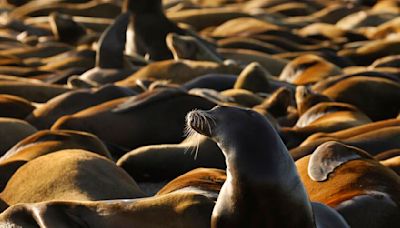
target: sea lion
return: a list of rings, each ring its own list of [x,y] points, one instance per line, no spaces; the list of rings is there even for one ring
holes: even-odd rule
[[[61,130],[63,131],[39,131],[23,139],[5,153],[0,159],[0,171],[1,175],[0,182],[0,190],[2,191],[10,178],[16,171],[20,167],[29,161],[41,156],[61,150],[66,149],[81,149],[93,152],[108,158],[113,159],[105,146],[96,136],[83,132]]]
[[[223,96],[227,97],[233,101],[231,102],[237,105],[235,106],[241,106],[250,108],[260,104],[263,102],[263,98],[260,96],[250,91],[243,89],[230,89],[228,90],[222,91],[220,94]]]
[[[10,179],[0,196],[4,201],[10,205],[21,203],[28,203],[41,202],[51,200],[98,200],[132,198],[144,197],[143,192],[139,189],[135,181],[128,176],[123,170],[119,168],[111,161],[99,155],[83,150],[63,150],[55,153],[42,156],[30,161],[18,169]]]
[[[279,79],[298,85],[302,85],[316,82],[327,77],[340,74],[342,73],[340,68],[322,58],[315,55],[308,54],[309,55],[300,56],[288,63],[282,71],[279,77]]]
[[[269,93],[272,91],[268,77],[272,76],[269,72],[258,63],[254,62],[246,66],[240,74],[237,79],[235,84],[233,88],[236,89],[243,89],[248,90],[254,93]]]
[[[189,135],[184,141],[178,144],[153,145],[140,147],[127,153],[118,160],[116,164],[130,174],[132,178],[140,182],[154,182],[167,181],[177,177],[193,169],[202,167],[226,169],[224,158],[218,146],[212,141],[206,137],[194,136]]]
[[[222,48],[233,49],[233,48],[244,49],[248,49],[263,52],[269,54],[277,54],[286,52],[286,50],[278,46],[252,38],[248,37],[231,37],[229,38],[221,39],[217,41],[218,46]]]
[[[291,149],[301,144],[306,138],[315,133],[322,132],[332,132],[366,124],[371,123],[371,119],[354,106],[345,103],[331,102],[321,102],[312,107],[299,117],[295,126],[290,128],[286,127],[281,128],[279,132],[285,143],[288,148]]]
[[[2,94],[0,96],[0,116],[3,117],[8,117],[12,118],[23,119],[31,113],[35,108],[35,106],[29,101],[20,97],[10,95]]]
[[[330,220],[325,222],[332,222],[337,227],[347,227],[346,222],[335,212],[322,205],[312,206],[298,175],[295,166],[278,134],[264,117],[253,111],[232,107],[218,106],[208,111],[193,111],[187,114],[187,124],[195,131],[210,138],[220,146],[226,158],[227,168],[227,179],[220,192],[211,217],[211,227],[266,227],[270,226],[289,227],[320,227],[321,218],[318,209],[326,208],[323,212],[330,216]],[[250,150],[252,154],[248,154]]]
[[[212,89],[217,91],[221,91],[225,90],[232,89],[237,79],[237,75],[225,74],[208,74],[201,76],[187,82],[182,85],[182,88],[188,90],[196,88],[205,88]]]
[[[380,161],[381,164],[391,169],[399,175],[400,175],[400,156],[396,156],[391,158],[385,159],[387,160]]]
[[[162,195],[169,194],[173,192],[189,190],[196,190],[206,192],[210,195],[215,194],[215,199],[216,199],[221,188],[223,184],[226,180],[226,175],[225,171],[220,169],[204,168],[197,168],[178,177],[171,181],[161,189],[157,193],[156,195]]]
[[[171,88],[167,89],[159,89],[145,92],[136,97],[120,98],[81,111],[72,115],[63,117],[57,120],[51,129],[66,129],[86,131],[95,134],[107,144],[119,146],[128,149],[118,154],[113,154],[113,156],[120,157],[125,152],[141,146],[168,143],[177,143],[183,140],[184,118],[186,113],[195,108],[213,107],[215,104],[207,99],[191,95],[177,88]],[[153,121],[143,121],[151,119]],[[159,129],[169,129],[164,131]]]
[[[297,86],[295,95],[297,110],[299,115],[303,115],[307,110],[311,108],[315,105],[322,102],[332,102],[333,100],[326,96],[317,93],[313,91],[308,87],[304,86]]]
[[[391,170],[381,165],[364,151],[356,147],[349,146],[337,142],[331,141],[323,144],[316,149],[312,155],[303,158],[297,161],[296,164],[301,179],[310,197],[310,200],[326,204],[334,208],[344,217],[351,227],[398,227],[400,224],[399,196],[400,190],[400,178]]]
[[[39,129],[47,129],[51,127],[57,119],[65,115],[69,115],[93,106],[118,98],[136,95],[135,91],[125,88],[112,85],[108,85],[95,89],[91,90],[87,89],[83,89],[75,91],[66,92],[50,100],[33,111],[25,120],[31,124]]]
[[[182,84],[187,82],[200,76],[206,75],[211,73],[234,74],[240,74],[241,68],[237,66],[219,64],[214,62],[202,61],[178,60],[179,61],[171,60],[166,60],[164,61],[158,61],[150,64],[142,68],[132,75],[124,80],[119,81],[114,84],[121,86],[135,86],[138,79],[145,80],[167,80],[175,84]]]
[[[124,52],[126,39],[126,35],[125,35],[129,21],[130,15],[129,13],[124,13],[117,17],[112,25],[105,30],[99,40],[96,55],[96,66],[80,76],[75,76],[68,78],[68,84],[73,87],[93,87],[103,85],[107,83],[111,83],[125,79],[128,76],[132,74],[137,70],[129,67],[124,67]]]
[[[0,215],[0,226],[6,225],[28,227],[41,226],[46,228],[55,227],[87,226],[100,228],[115,227],[143,227],[166,228],[188,228],[186,227],[200,228],[209,227],[212,210],[215,204],[213,199],[195,192],[175,192],[169,194],[146,198],[99,201],[53,201],[31,204],[19,204],[11,207]]]
[[[361,76],[354,77],[350,77],[342,80],[322,91],[321,94],[325,95],[338,102],[343,102],[351,104],[357,107],[367,115],[374,121],[393,118],[397,115],[400,109],[400,84],[387,79]]]
[[[181,59],[185,59],[203,61],[213,61],[222,64],[224,60],[216,51],[208,47],[195,37],[189,36],[181,36],[177,34],[173,33],[169,33],[166,37],[166,42],[169,49],[170,49],[175,60]]]
[[[392,126],[372,131],[368,131],[364,133],[353,136],[348,138],[338,139],[334,137],[324,137],[302,146],[296,148],[291,150],[291,153],[294,159],[296,160],[307,155],[311,153],[320,145],[325,142],[335,140],[344,143],[348,145],[357,147],[366,151],[373,156],[386,151],[393,149],[399,148],[398,140],[400,128],[399,126]],[[344,134],[352,134],[348,132]],[[351,128],[347,130],[351,131]]]
[[[74,21],[72,17],[69,15],[62,14],[55,12],[54,12],[49,15],[49,22],[51,26],[52,31],[56,39],[62,42],[72,44],[76,44],[81,38],[87,34],[87,29],[82,25]]]
[[[0,142],[1,140],[0,149],[0,155],[1,155],[21,140],[26,137],[33,134],[37,131],[37,129],[25,121],[17,119],[12,118],[0,117],[0,136],[1,134]]]
[[[72,90],[63,86],[46,84],[47,83],[32,83],[28,82],[8,81],[0,81],[0,94],[5,94],[17,96],[28,100],[34,102],[46,102],[52,98],[69,91]]]
[[[268,54],[257,51],[252,50],[240,49],[228,49],[220,48],[216,51],[226,59],[232,59],[241,64],[247,65],[254,62],[257,62],[267,70],[273,75],[279,75],[286,65],[288,61],[284,59],[280,59]]]
[[[170,50],[167,47],[165,39],[168,33],[176,33],[180,35],[184,35],[185,31],[177,26],[176,24],[168,19],[163,12],[161,0],[142,0],[138,1],[128,0],[124,0],[123,10],[124,12],[128,11],[132,14],[130,24],[128,25],[127,38],[126,51],[128,55],[135,53],[143,56],[147,54],[151,60],[159,60],[170,59],[173,57]]]

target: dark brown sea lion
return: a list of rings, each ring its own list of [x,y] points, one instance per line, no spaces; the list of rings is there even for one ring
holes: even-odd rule
[[[346,220],[351,227],[398,227],[400,224],[399,195],[400,197],[400,180],[399,176],[389,169],[381,165],[371,157],[364,151],[357,148],[334,142],[327,142],[316,149],[314,153],[297,161],[296,165],[299,171],[300,176],[309,195],[311,200],[323,203],[335,208]]]
[[[187,123],[193,130],[210,138],[220,146],[226,158],[227,168],[227,179],[220,192],[211,218],[211,227],[267,227],[271,226],[278,227],[321,227],[324,223],[339,227],[347,227],[346,223],[337,213],[323,205],[312,206],[297,173],[295,165],[278,134],[264,117],[253,111],[231,107],[218,106],[210,111],[193,111],[188,114]],[[328,219],[320,217],[323,213]]]
[[[83,89],[64,93],[50,100],[33,111],[25,120],[31,124],[39,129],[47,129],[51,127],[57,119],[65,115],[70,115],[90,107],[118,98],[136,95],[134,91],[127,88],[120,87],[112,85],[107,85],[96,89],[91,90],[87,89],[85,90]]]
[[[72,44],[76,44],[81,38],[87,34],[87,29],[82,25],[74,21],[72,17],[68,15],[57,13],[55,12],[49,15],[49,20],[51,27],[53,33],[56,39],[62,42]]]
[[[237,75],[223,74],[207,74],[189,81],[182,85],[182,88],[188,90],[196,88],[205,88],[212,89],[217,91],[221,91],[231,89],[233,88],[235,83],[237,79]]]
[[[5,152],[21,140],[30,135],[34,134],[37,130],[37,129],[25,121],[17,119],[1,117],[0,120],[0,142],[1,140],[0,149],[0,154],[3,154]]]
[[[126,39],[126,35],[125,35],[129,21],[130,15],[129,13],[125,13],[117,17],[113,24],[103,33],[99,40],[96,53],[96,66],[90,70],[79,76],[75,76],[68,78],[68,84],[73,87],[94,87],[122,80],[134,73],[138,69],[132,69],[134,68],[124,66],[124,52]]]
[[[126,171],[136,180],[140,182],[144,181],[149,182],[159,182],[173,179],[193,169],[201,167],[216,168],[226,169],[224,158],[218,146],[212,141],[205,137],[201,137],[196,135],[197,136],[190,136],[179,144],[153,145],[141,147],[127,153],[117,161],[117,165]]]
[[[0,116],[3,117],[8,117],[20,119],[23,119],[31,113],[35,108],[30,101],[27,100],[20,97],[10,95],[2,94],[0,96]]]
[[[97,106],[92,107],[69,116],[65,116],[59,119],[52,127],[52,129],[66,129],[79,130],[93,133],[108,144],[116,145],[131,150],[141,146],[168,143],[177,143],[183,140],[184,119],[187,112],[195,108],[213,107],[215,104],[207,99],[190,95],[183,91],[175,88],[176,89],[160,89],[146,92],[138,96],[129,98],[122,98],[110,101]],[[124,154],[115,154],[116,158]],[[169,129],[166,131],[160,131],[160,129]],[[151,119],[153,121],[143,121]]]
[[[154,197],[135,199],[128,199],[101,201],[53,201],[31,204],[21,204],[13,206],[0,215],[0,226],[9,225],[20,227],[35,227],[40,226],[44,228],[59,227],[80,227],[85,226],[101,228],[116,227],[142,227],[165,228],[200,228],[209,227],[212,210],[215,204],[213,199],[195,192],[178,192]]]
[[[131,22],[128,27],[127,36],[127,54],[131,54],[136,53],[143,56],[148,54],[150,59],[155,60],[171,59],[173,57],[170,50],[167,47],[165,39],[168,33],[176,33],[180,35],[184,35],[185,31],[177,26],[174,22],[170,21],[163,13],[162,4],[162,0],[124,0],[123,11],[128,11],[132,13]]]
[[[18,169],[8,182],[0,197],[10,205],[21,203],[28,203],[41,202],[51,200],[96,200],[132,198],[143,197],[144,195],[133,180],[123,170],[119,168],[111,161],[103,157],[93,153],[82,150],[63,150],[51,154],[39,157],[27,163]]]
[[[375,121],[378,120],[393,118],[397,115],[400,109],[400,84],[387,79],[370,77],[356,76],[358,77],[351,77],[341,81],[329,87],[321,92],[322,94],[327,96],[336,101],[348,103],[354,105]]]
[[[17,96],[28,100],[34,102],[46,102],[52,98],[69,91],[72,90],[63,86],[55,85],[51,85],[44,83],[33,83],[13,81],[0,81],[0,94],[5,94]]]

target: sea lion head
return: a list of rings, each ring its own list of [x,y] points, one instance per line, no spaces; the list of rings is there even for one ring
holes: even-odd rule
[[[276,137],[276,141],[280,142],[279,137],[272,126],[265,117],[253,110],[235,107],[225,106],[217,106],[208,111],[196,110],[189,112],[186,118],[189,133],[192,130],[202,135],[209,137],[223,148],[230,148],[235,141],[245,140],[256,146],[260,142],[256,139]],[[224,151],[230,151],[228,149]],[[243,127],[245,124],[246,128]]]

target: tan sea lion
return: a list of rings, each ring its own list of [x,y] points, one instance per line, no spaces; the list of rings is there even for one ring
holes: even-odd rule
[[[266,227],[270,226],[289,227],[322,227],[322,224],[331,224],[336,227],[347,227],[346,222],[333,210],[321,204],[312,206],[298,175],[295,166],[278,134],[264,117],[253,111],[231,107],[218,106],[210,111],[193,111],[188,114],[187,121],[189,126],[195,131],[210,138],[220,146],[226,158],[227,166],[227,179],[220,192],[211,217],[211,227]],[[321,215],[327,215],[324,219]]]
[[[82,150],[63,150],[51,154],[39,157],[27,163],[18,169],[10,179],[0,196],[4,201],[11,205],[19,203],[28,203],[41,202],[51,200],[96,200],[132,198],[144,197],[144,195],[133,180],[123,170],[119,168],[111,161],[99,155]]]
[[[298,85],[302,85],[316,82],[330,76],[337,75],[342,73],[340,68],[322,58],[315,55],[310,55],[306,55],[300,56],[288,63],[282,71],[279,77],[279,79]]]
[[[270,93],[272,90],[268,77],[272,76],[269,72],[258,63],[254,62],[246,66],[240,74],[237,79],[233,88],[236,89],[243,89],[248,90],[254,93]]]
[[[16,144],[21,140],[30,135],[34,134],[37,130],[37,129],[29,124],[25,121],[17,119],[11,118],[0,117],[0,132],[1,138],[0,153],[1,155]]]
[[[318,147],[312,155],[300,159],[296,163],[300,176],[309,195],[311,200],[326,204],[334,208],[344,217],[351,227],[398,227],[400,224],[399,196],[400,190],[400,180],[399,176],[389,169],[381,165],[371,157],[364,151],[358,148],[349,146],[336,142],[328,142]]]
[[[173,83],[178,84],[182,84],[200,76],[212,73],[235,74],[239,74],[241,70],[240,67],[229,65],[229,66],[216,63],[212,62],[183,60],[176,61],[172,60],[165,60],[152,63],[142,68],[134,74],[126,79],[115,83],[116,85],[123,86],[135,86],[138,79],[145,80],[149,79],[162,80],[167,80]]]
[[[23,165],[29,161],[41,156],[61,150],[66,149],[81,149],[93,152],[108,158],[113,159],[105,146],[96,136],[83,132],[62,130],[60,131],[39,131],[23,139],[5,153],[0,159],[0,171],[1,175],[0,182],[0,189],[3,190],[11,176]]]
[[[391,158],[385,159],[387,160],[380,161],[381,164],[391,169],[399,175],[400,175],[400,156],[396,156]]]
[[[174,193],[153,197],[137,199],[128,199],[101,201],[54,201],[31,204],[21,204],[12,206],[6,211],[0,215],[0,225],[31,226],[42,226],[46,228],[57,227],[85,226],[102,228],[113,227],[143,227],[166,228],[184,228],[188,227],[199,228],[209,227],[212,210],[215,204],[213,199],[195,192],[177,192]],[[155,218],[166,218],[164,219],[153,219]]]
[[[189,36],[181,36],[177,34],[173,33],[169,33],[166,37],[166,42],[169,49],[170,49],[175,60],[184,59],[203,61],[213,61],[222,64],[224,60],[216,51],[211,49],[213,48],[208,47],[195,37]]]
[[[247,65],[253,62],[257,62],[273,75],[275,76],[280,74],[288,62],[287,60],[277,58],[271,55],[266,54],[258,51],[242,49],[228,49],[220,48],[217,49],[218,53],[226,59],[232,59],[241,64]]]
[[[295,126],[290,128],[284,127],[280,129],[280,134],[289,149],[291,149],[299,145],[309,136],[315,133],[322,132],[332,132],[366,124],[371,123],[371,119],[354,106],[345,103],[329,102],[321,102],[312,107],[302,114],[297,121]]]

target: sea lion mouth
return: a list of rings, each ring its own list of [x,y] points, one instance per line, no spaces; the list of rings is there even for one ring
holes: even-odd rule
[[[205,111],[201,110],[196,110],[189,112],[186,117],[187,126],[189,131],[192,129],[193,130],[202,135],[209,136],[207,137],[212,137],[213,131],[214,128],[216,124],[215,120],[210,114]]]

